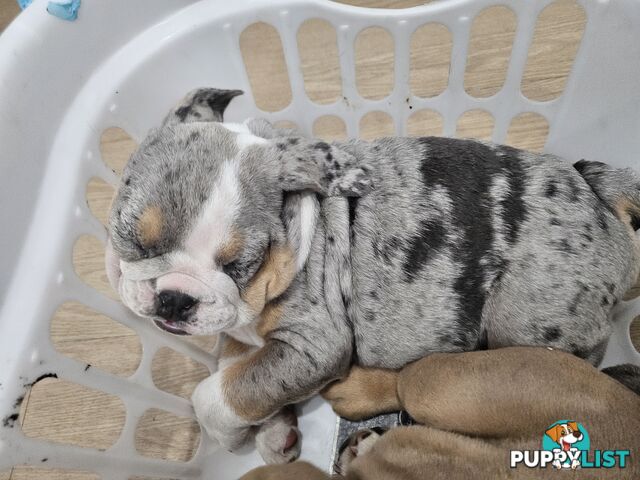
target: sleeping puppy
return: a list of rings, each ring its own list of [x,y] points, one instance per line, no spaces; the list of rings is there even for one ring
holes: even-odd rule
[[[393,405],[395,409],[406,409],[419,425],[395,428],[385,433],[373,430],[360,431],[351,436],[342,451],[334,479],[345,478],[352,480],[464,479],[553,478],[563,477],[629,479],[640,478],[640,462],[637,455],[640,450],[640,396],[632,390],[640,377],[640,367],[626,366],[636,380],[630,381],[613,368],[602,373],[585,361],[561,351],[527,347],[511,347],[497,350],[460,353],[434,354],[405,367],[399,372],[357,368],[344,380],[331,387],[327,393],[336,407],[354,419],[380,412],[379,405]],[[548,426],[568,416],[574,418],[588,430],[591,440],[589,459],[594,462],[593,450],[631,450],[624,468],[583,468],[572,473],[559,474],[550,462],[545,468],[529,468],[522,464],[510,469],[510,450],[539,450]],[[245,475],[241,480],[328,480],[330,476],[304,461],[287,465],[260,467]],[[565,436],[578,437],[583,433],[565,432]]]
[[[433,352],[456,352],[513,345],[546,345],[569,351],[596,364],[601,360],[610,332],[610,309],[638,277],[640,251],[634,232],[640,218],[640,179],[630,170],[616,170],[602,163],[581,161],[572,166],[554,157],[476,141],[441,138],[387,138],[369,142],[354,140],[330,144],[273,128],[267,121],[249,120],[241,124],[223,123],[223,110],[239,92],[203,89],[190,93],[142,143],[126,167],[111,211],[106,263],[110,281],[129,309],[173,334],[196,335],[225,332],[225,365],[196,389],[193,396],[196,413],[208,434],[230,450],[244,443],[251,431],[288,405],[310,397],[332,381],[347,374],[351,365],[395,369]]]

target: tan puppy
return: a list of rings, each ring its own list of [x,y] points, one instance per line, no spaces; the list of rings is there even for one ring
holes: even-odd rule
[[[576,478],[599,478],[632,479],[640,477],[640,396],[579,358],[563,352],[541,348],[514,347],[498,350],[448,354],[434,354],[407,366],[399,372],[354,368],[347,378],[329,387],[324,393],[338,413],[352,419],[362,418],[385,411],[405,409],[420,425],[396,428],[381,436],[346,467],[345,478],[352,480],[447,479]],[[581,468],[560,473],[553,466],[529,468],[521,464],[516,468],[510,468],[510,450],[540,450],[542,437],[551,424],[567,417],[585,426],[591,438],[591,450],[631,450],[624,468]],[[243,480],[309,480],[333,478],[309,464],[297,462],[288,465],[260,467],[244,476]]]

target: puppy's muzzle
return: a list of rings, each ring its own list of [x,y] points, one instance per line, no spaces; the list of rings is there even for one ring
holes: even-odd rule
[[[161,291],[158,296],[158,307],[156,312],[157,316],[171,322],[181,322],[186,321],[191,313],[197,305],[198,301],[189,295],[176,291],[169,291]]]

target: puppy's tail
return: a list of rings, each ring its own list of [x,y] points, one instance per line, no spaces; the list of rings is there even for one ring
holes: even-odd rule
[[[624,223],[630,226],[634,231],[640,229],[640,176],[630,168],[618,169],[601,162],[581,160],[574,164],[574,168],[578,171],[602,202]]]
[[[605,368],[601,371],[616,380],[640,396],[640,368],[639,366],[627,363]]]

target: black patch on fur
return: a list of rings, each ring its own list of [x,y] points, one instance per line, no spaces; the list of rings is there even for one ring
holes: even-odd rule
[[[291,145],[297,145],[299,143],[299,139],[294,137],[295,138],[290,138],[288,139],[288,143]]]
[[[328,238],[327,238],[329,243],[334,244],[335,242],[335,238],[332,236],[328,236]]]
[[[639,366],[627,363],[609,367],[603,369],[602,372],[621,383],[640,396],[640,368]]]
[[[524,194],[526,177],[522,163],[518,160],[519,151],[511,147],[501,146],[498,151],[502,154],[502,160],[506,163],[504,172],[507,176],[509,188],[509,193],[501,202],[503,223],[507,230],[507,241],[512,245],[517,239],[519,229],[527,214],[526,207],[522,198]]]
[[[615,285],[612,283],[606,283],[605,285],[607,289],[610,294],[613,294],[615,290]]]
[[[557,218],[556,217],[552,217],[549,222],[551,226],[560,226],[562,225],[561,221]]]
[[[526,215],[526,208],[522,199],[526,178],[516,149],[499,147],[495,150],[477,141],[432,137],[417,139],[423,146],[424,155],[421,167],[422,179],[427,193],[437,186],[443,186],[455,200],[451,214],[451,223],[461,234],[461,238],[452,248],[452,255],[462,267],[460,275],[452,285],[459,298],[457,338],[453,343],[464,348],[471,348],[477,341],[480,334],[480,320],[487,293],[484,287],[485,281],[490,273],[494,275],[493,268],[484,265],[482,260],[492,253],[494,234],[492,220],[493,213],[491,205],[481,200],[488,198],[493,180],[498,175],[506,176],[509,182],[510,194],[503,204],[503,220],[509,229],[508,239],[513,242],[517,237],[519,228]]]
[[[606,231],[608,231],[608,224],[606,215],[606,211],[604,207],[601,206],[597,208],[596,215],[597,222],[601,230]]]
[[[488,334],[487,330],[483,328],[476,344],[474,350],[488,350],[489,348],[488,338]]]
[[[328,143],[324,142],[318,142],[312,146],[314,147],[312,148],[317,149],[326,152],[328,152],[329,151],[331,147]]]
[[[637,215],[629,211],[627,213],[629,214],[630,218],[630,223],[633,230],[636,231],[640,228],[640,216]]]
[[[603,295],[601,301],[601,306],[603,306],[604,307],[609,305],[611,303],[606,295]]]
[[[333,160],[333,155],[329,152],[328,152],[325,157],[325,159],[328,163],[329,162]],[[341,168],[340,167],[338,163],[337,163],[333,166],[337,169]]]
[[[370,292],[370,296],[375,299],[378,299],[379,298],[378,294],[375,290],[371,290]]]
[[[418,274],[428,262],[442,247],[445,243],[446,234],[446,230],[441,220],[437,219],[430,219],[422,222],[418,233],[409,240],[408,252],[403,266],[403,270],[408,281],[411,282],[415,280]]]
[[[581,283],[577,281],[579,288],[578,292],[574,296],[570,305],[568,309],[570,314],[575,315],[577,314],[577,309],[580,302],[582,298],[586,293],[590,291],[590,288],[586,285]]]
[[[185,122],[184,121],[189,114],[191,110],[191,106],[189,105],[190,106],[185,106],[181,107],[176,110],[175,115],[179,118],[181,122]]]
[[[356,218],[359,199],[358,197],[349,197],[348,199],[349,221],[349,226],[351,230],[353,226]]]
[[[18,413],[14,413],[5,417],[3,421],[3,426],[7,428],[13,428],[15,423],[18,419],[19,415]]]
[[[14,409],[16,409],[21,406],[21,405],[24,400],[24,395],[22,395],[18,397],[14,403]]]
[[[544,337],[545,341],[550,342],[556,341],[557,340],[561,337],[562,333],[561,329],[558,327],[547,327],[544,333]]]
[[[545,189],[545,196],[549,198],[554,197],[557,192],[557,186],[554,180],[550,180]]]

